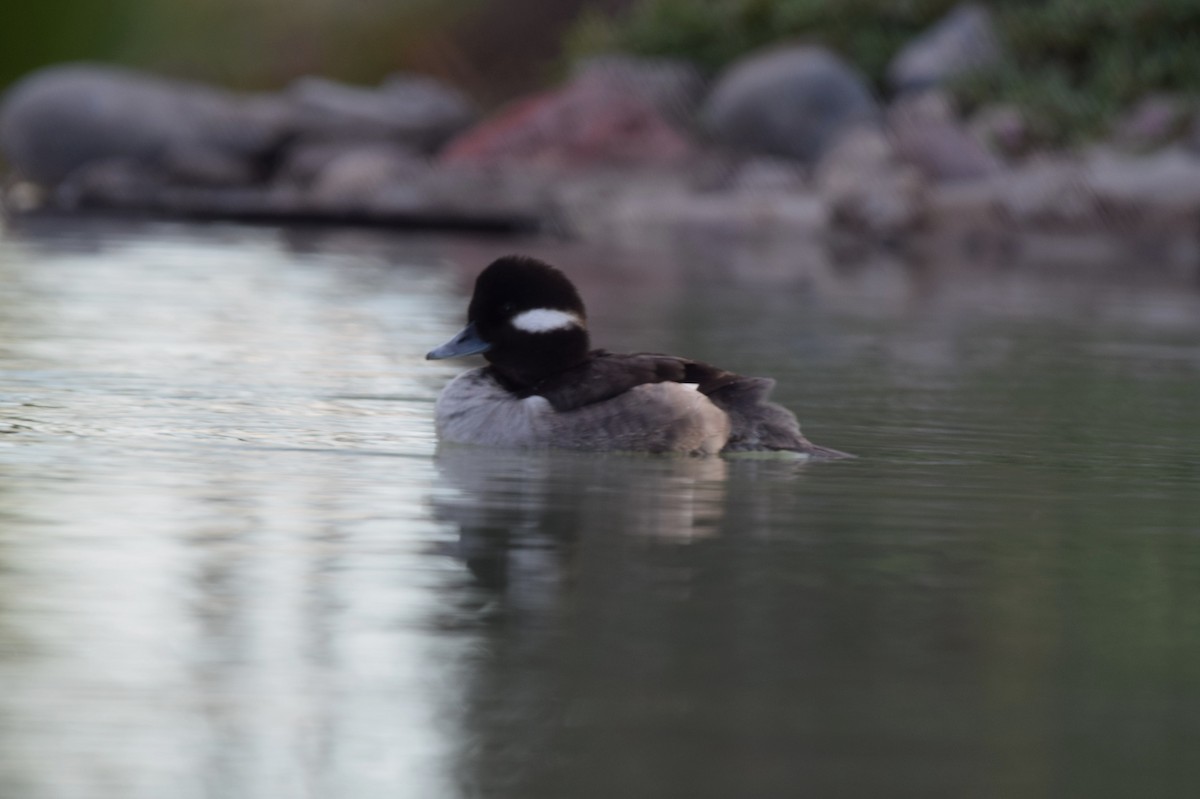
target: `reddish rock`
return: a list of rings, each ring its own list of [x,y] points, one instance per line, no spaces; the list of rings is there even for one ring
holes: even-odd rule
[[[671,163],[687,159],[697,151],[692,142],[668,123],[649,101],[599,74],[588,73],[559,89],[536,94],[516,102],[452,141],[440,154],[442,163],[485,165],[519,162],[552,167],[581,167],[603,165],[638,165]]]

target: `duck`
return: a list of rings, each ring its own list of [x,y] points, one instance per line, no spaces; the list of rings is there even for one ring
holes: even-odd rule
[[[853,456],[811,443],[802,433],[794,413],[768,399],[776,380],[745,376],[685,357],[656,353],[617,354],[591,347],[585,306],[573,282],[558,268],[532,257],[511,254],[494,260],[477,277],[467,311],[467,324],[457,335],[425,355],[430,361],[481,354],[488,364],[462,373],[445,386],[435,404],[434,419],[439,440],[456,444],[525,449],[561,449],[598,452],[672,453],[703,456],[748,453],[788,453],[805,458],[829,459]]]

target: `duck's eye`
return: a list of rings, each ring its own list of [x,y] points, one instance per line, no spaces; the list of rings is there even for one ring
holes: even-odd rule
[[[512,313],[516,308],[515,303],[507,302],[502,305],[502,311],[507,314]]]

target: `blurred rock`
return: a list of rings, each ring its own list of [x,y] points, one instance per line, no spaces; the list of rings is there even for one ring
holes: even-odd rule
[[[802,192],[810,189],[804,166],[790,159],[755,157],[746,160],[739,165],[731,177],[730,186],[733,190],[755,194],[777,194]]]
[[[16,214],[32,213],[41,210],[46,206],[48,198],[44,187],[30,181],[9,181],[0,194],[0,212],[10,212]]]
[[[840,226],[879,237],[892,237],[912,229],[921,222],[925,204],[924,196],[925,186],[916,169],[901,162],[888,138],[880,131],[860,128],[842,138],[817,167],[815,177],[819,193],[831,209],[834,222]]]
[[[55,206],[68,209],[98,205],[114,204],[120,206],[145,204],[150,202],[161,193],[167,182],[162,171],[138,159],[114,157],[91,161],[73,170],[69,177],[59,183],[54,191]]]
[[[169,183],[137,162],[115,160],[95,162],[80,169],[60,187],[60,208],[111,210],[204,219],[232,219],[245,221],[323,223],[512,232],[531,232],[544,228],[555,213],[544,183],[526,180],[524,175],[481,171],[418,169],[406,173],[404,163],[388,159],[385,153],[365,149],[347,152],[327,165],[327,171],[311,189],[285,185],[210,188]]]
[[[1149,156],[1134,156],[1096,147],[1086,158],[1086,173],[1090,190],[1103,209],[1107,220],[1125,227],[1152,228],[1183,222],[1191,226],[1200,214],[1200,161],[1180,148],[1170,148]]]
[[[1078,160],[1056,156],[1039,156],[1020,168],[975,181],[940,184],[932,188],[928,198],[931,224],[939,229],[980,230],[1016,232],[1037,230],[1059,232],[1077,231],[1093,227],[1100,221],[1098,205],[1083,166]]]
[[[972,136],[985,147],[998,155],[1011,158],[1027,154],[1033,143],[1033,135],[1025,115],[1014,105],[992,105],[979,110],[971,119],[968,128]]]
[[[1003,163],[985,148],[960,125],[948,97],[939,91],[929,91],[915,96],[909,95],[898,100],[888,112],[888,127],[899,158],[918,167],[929,179],[936,181],[956,181],[980,179],[1001,172]]]
[[[1114,124],[1113,140],[1115,144],[1129,149],[1146,150],[1161,146],[1185,132],[1189,120],[1185,104],[1180,99],[1164,95],[1157,95],[1143,98]]]
[[[751,55],[737,62],[719,78],[701,113],[703,127],[719,143],[739,151],[758,152],[794,158],[806,163],[815,163],[842,135],[855,126],[877,124],[879,109],[864,77],[856,70],[828,51],[819,47],[801,46],[776,49]]]
[[[559,214],[553,194],[555,184],[520,168],[503,169],[454,166],[434,168],[405,180],[395,181],[373,198],[372,208],[382,214],[395,215],[434,209],[447,218],[536,220],[547,228],[559,225]]]
[[[549,211],[544,195],[531,192],[511,181],[434,171],[424,155],[470,121],[475,111],[461,95],[429,79],[395,75],[377,89],[360,89],[318,79],[301,80],[282,95],[241,96],[202,86],[107,67],[76,65],[42,70],[20,82],[4,99],[0,114],[0,140],[11,163],[28,180],[46,184],[49,204],[68,209],[98,208],[194,217],[271,221],[334,222],[504,230],[533,230]]]
[[[958,6],[939,22],[904,47],[892,60],[887,69],[888,82],[896,90],[902,92],[924,89],[940,85],[970,72],[998,65],[1004,57],[989,11],[982,4],[966,3]]]
[[[272,178],[274,183],[304,189],[308,188],[327,165],[347,150],[345,143],[337,141],[309,140],[297,140],[290,143],[281,156]],[[370,147],[371,142],[356,145]],[[385,142],[378,145],[387,146]]]
[[[305,77],[290,85],[284,95],[288,105],[290,133],[303,140],[386,141],[399,143],[430,153],[471,124],[477,116],[476,108],[464,95],[432,78],[414,75],[393,75],[377,88],[351,86],[319,77]]]
[[[161,164],[165,177],[179,183],[218,187],[244,185],[258,182],[264,177],[265,165],[259,160],[253,160],[203,144],[184,141],[168,148],[162,153]]]
[[[599,212],[573,218],[577,229],[595,240],[605,240],[617,236],[638,242],[682,236],[728,237],[757,241],[762,237],[783,234],[803,237],[819,235],[829,227],[829,210],[819,197],[808,194],[791,194],[768,196],[729,192],[698,193],[669,180],[660,180],[653,186],[623,187],[612,195]]]
[[[269,98],[242,96],[196,84],[159,78],[124,69],[99,65],[73,64],[42,69],[18,81],[5,95],[0,110],[0,145],[10,163],[27,179],[54,186],[84,164],[121,158],[161,169],[182,182],[196,181],[207,184],[240,182],[260,171],[259,161],[269,156],[285,135],[286,114],[280,105]]]
[[[608,54],[584,59],[575,66],[572,75],[573,79],[601,79],[619,88],[633,93],[650,104],[669,121],[685,131],[693,125],[706,87],[699,70],[689,62],[664,58],[646,58],[617,54]]]
[[[641,94],[629,91],[622,78],[614,78],[604,70],[588,70],[562,88],[521,99],[451,142],[439,156],[444,164],[489,164],[522,163],[555,168],[577,168],[610,165],[668,164],[682,162],[695,155],[695,147]]]
[[[997,199],[997,195],[1004,176],[984,180],[938,184],[931,187],[926,197],[927,205],[927,216],[931,228],[941,231],[951,230],[964,231],[1004,231],[1006,218]]]
[[[365,207],[396,184],[407,184],[424,177],[431,170],[427,160],[405,147],[384,143],[371,143],[355,146],[338,145],[337,150],[314,173],[308,186],[308,197],[318,207]]]
[[[1032,160],[1021,169],[996,178],[993,187],[996,208],[1006,223],[1035,228],[1074,228],[1094,224],[1097,220],[1097,205],[1083,165],[1074,160],[1043,157]]]
[[[915,93],[911,93],[898,98],[887,111],[886,121],[890,124],[901,123],[910,121],[933,124],[957,124],[958,114],[953,98],[945,91],[938,89],[931,89]]]
[[[1126,233],[1192,229],[1200,213],[1200,161],[1177,147],[1149,156],[1135,156],[1105,147],[1095,147],[1082,157],[1040,156],[1029,161],[1022,168],[981,183],[987,186],[999,218],[1012,227],[1029,230],[1103,231]]]

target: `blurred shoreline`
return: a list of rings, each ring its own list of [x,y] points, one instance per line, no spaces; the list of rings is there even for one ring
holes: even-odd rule
[[[563,81],[485,113],[486,102],[427,74],[395,73],[370,88],[307,76],[276,92],[242,93],[101,64],[73,63],[38,69],[11,86],[0,103],[0,144],[8,164],[3,204],[6,215],[102,213],[274,223],[345,225],[506,233],[550,232],[592,240],[717,235],[737,239],[814,237],[888,246],[909,240],[983,242],[1001,250],[1012,236],[1160,238],[1159,250],[1190,253],[1200,217],[1200,121],[1187,98],[1149,95],[1115,123],[1107,139],[1066,149],[1048,146],[1018,107],[999,104],[963,111],[948,86],[1007,57],[986,7],[964,3],[900,50],[887,68],[895,96],[883,103],[862,71],[818,44],[783,43],[744,55],[711,80],[688,61],[615,54],[581,60]]]

